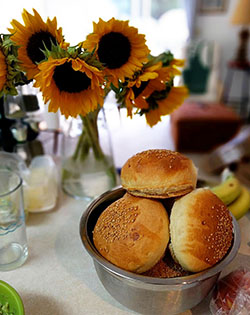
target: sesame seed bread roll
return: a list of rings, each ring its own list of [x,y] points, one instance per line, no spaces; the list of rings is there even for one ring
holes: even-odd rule
[[[154,149],[150,150],[144,151],[133,156],[129,159],[127,161],[122,168],[121,173],[121,183],[124,189],[133,195],[151,198],[167,198],[179,196],[186,194],[193,190],[196,186],[197,180],[197,170],[191,160],[177,152],[166,150]]]
[[[229,211],[223,202],[213,193],[209,189],[203,188],[199,188],[180,198],[175,202],[171,211],[170,220],[171,255],[173,253],[175,259],[185,270],[193,272],[198,272],[206,269],[212,266],[221,260],[226,254],[230,248],[233,237],[233,231],[232,218]]]
[[[104,210],[98,219],[93,232],[93,240],[96,248],[102,256],[115,265],[123,269],[137,273],[142,273],[148,270],[158,262],[163,256],[167,247],[169,239],[169,221],[167,213],[164,207],[159,201],[143,198],[135,197],[127,193],[123,197],[113,203]]]

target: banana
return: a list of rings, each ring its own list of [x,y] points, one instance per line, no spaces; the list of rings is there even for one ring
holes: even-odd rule
[[[246,214],[250,207],[250,193],[248,189],[244,186],[242,186],[242,190],[240,194],[237,199],[227,206],[228,208],[237,220],[238,220],[243,216]]]
[[[218,185],[211,188],[212,192],[218,196],[226,205],[228,205],[234,201],[240,194],[242,190],[242,187],[239,181],[234,175],[228,177]]]

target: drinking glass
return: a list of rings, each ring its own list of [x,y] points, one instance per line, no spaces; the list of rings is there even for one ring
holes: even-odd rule
[[[5,169],[0,169],[0,271],[5,271],[14,269],[22,265],[26,260],[28,256],[28,251],[24,211],[23,200],[22,180],[20,176],[13,171]]]

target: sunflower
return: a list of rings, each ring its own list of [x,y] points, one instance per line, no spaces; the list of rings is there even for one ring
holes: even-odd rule
[[[162,116],[170,114],[180,106],[181,106],[184,101],[188,95],[188,90],[185,86],[181,86],[179,87],[172,87],[169,92],[167,96],[167,97],[157,101],[157,107],[152,109],[147,110],[145,113],[147,123],[151,126],[151,127],[155,125],[160,121],[161,121],[161,116]]]
[[[126,85],[125,103],[127,110],[128,116],[132,117],[132,111],[133,107],[142,108],[148,108],[148,104],[147,104],[145,95],[149,96],[154,90],[153,84],[149,84],[159,76],[158,71],[161,67],[161,63],[160,62],[152,66],[147,67],[135,74],[133,79],[128,81]],[[160,85],[160,89],[164,89],[165,85],[158,81]],[[143,97],[141,96],[143,91]]]
[[[75,117],[78,115],[84,116],[98,107],[98,105],[102,106],[104,98],[104,90],[102,87],[104,80],[101,70],[89,64],[77,56],[76,58],[68,57],[58,58],[54,59],[51,55],[47,60],[38,65],[39,71],[35,78],[34,86],[40,88],[41,91],[46,104],[49,100],[49,111],[55,112],[59,109],[66,118],[69,116]]]
[[[98,59],[105,67],[105,74],[113,84],[117,85],[119,79],[124,82],[125,77],[130,78],[133,76],[134,72],[140,69],[143,65],[143,63],[148,61],[147,57],[150,52],[146,44],[145,37],[144,35],[139,34],[137,29],[128,25],[128,21],[121,21],[113,18],[106,22],[100,18],[98,23],[93,23],[93,32],[87,36],[86,41],[82,43],[84,49],[91,51],[95,50]]]
[[[147,122],[151,127],[161,120],[161,116],[169,114],[182,104],[184,100],[188,95],[188,91],[186,87],[174,87],[173,82],[176,75],[180,75],[181,71],[177,68],[185,65],[183,60],[174,59],[173,55],[169,52],[167,52],[155,57],[151,56],[148,57],[148,63],[143,66],[139,71],[135,72],[133,78],[127,79],[123,83],[119,83],[119,87],[114,89],[118,103],[127,108],[128,115],[132,118],[133,108],[137,108],[136,113],[147,116],[146,117]]]
[[[8,30],[13,34],[12,40],[20,47],[18,50],[18,57],[22,64],[22,66],[27,75],[28,79],[32,79],[38,72],[38,63],[44,59],[44,53],[40,50],[44,50],[44,45],[50,50],[52,43],[59,43],[62,47],[66,47],[69,45],[65,43],[62,34],[62,28],[57,29],[57,21],[55,17],[52,21],[48,18],[46,24],[42,19],[38,13],[34,8],[33,10],[34,16],[29,13],[24,9],[22,15],[24,26],[17,21],[13,19],[11,23],[13,29],[9,28]]]
[[[148,109],[149,107],[148,98],[156,91],[161,91],[165,90],[166,86],[166,82],[171,82],[175,75],[179,75],[180,71],[176,68],[175,63],[172,63],[168,66],[164,67],[161,61],[151,66],[145,66],[137,75],[134,80],[130,80],[127,84],[127,90],[125,98],[125,102],[128,112],[128,116],[132,117],[132,108],[136,107],[140,109]]]

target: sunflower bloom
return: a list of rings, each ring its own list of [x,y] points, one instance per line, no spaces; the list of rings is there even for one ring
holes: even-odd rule
[[[157,101],[158,107],[154,109],[151,109],[145,113],[147,122],[151,127],[155,125],[160,121],[161,121],[161,116],[167,115],[170,114],[180,106],[181,106],[185,99],[188,95],[188,89],[185,87],[172,87],[166,98],[158,101],[158,103]]]
[[[132,112],[131,107],[135,107],[141,109],[149,109],[149,104],[146,99],[155,91],[160,91],[165,90],[166,87],[165,82],[168,82],[172,80],[174,76],[178,73],[176,69],[171,66],[167,67],[162,67],[162,63],[159,62],[154,65],[149,67],[145,67],[137,77],[134,81],[130,81],[127,86],[128,88],[125,99],[126,106],[128,110],[128,116],[132,117]]]
[[[5,57],[2,51],[0,49],[0,91],[2,91],[7,81],[7,67],[5,59]]]
[[[44,50],[44,45],[49,49],[51,49],[51,43],[56,44],[57,43],[61,46],[65,48],[69,45],[63,41],[62,28],[57,28],[57,21],[55,17],[52,21],[48,18],[46,24],[38,13],[34,8],[33,11],[34,15],[32,15],[24,9],[22,15],[24,25],[15,20],[12,20],[11,24],[13,28],[7,29],[13,34],[12,39],[20,48],[18,50],[18,57],[22,65],[23,70],[25,71],[28,79],[33,79],[38,72],[38,63],[44,59],[44,55],[41,49]]]
[[[82,43],[82,47],[92,52],[95,48],[97,57],[101,63],[105,65],[105,74],[113,84],[117,85],[118,80],[124,81],[125,77],[132,78],[134,72],[140,69],[144,63],[148,61],[147,57],[150,52],[146,44],[145,37],[144,35],[139,34],[137,29],[128,25],[128,21],[121,21],[113,18],[106,22],[105,22],[100,18],[98,23],[93,23],[93,32],[87,36],[86,41]]]
[[[159,75],[156,71],[161,68],[161,62],[158,63],[143,70],[141,70],[139,74],[132,80],[128,81],[127,88],[127,90],[125,98],[125,102],[127,110],[127,115],[131,117],[132,119],[132,111],[133,107],[138,107],[136,108],[144,109],[148,108],[148,105],[145,99],[145,97],[138,97],[142,91],[144,91],[147,86],[146,92],[150,95],[155,90],[151,87],[147,87],[149,82],[150,82],[150,80],[156,79]],[[165,86],[164,85],[160,87],[162,90]]]
[[[39,72],[35,77],[36,82],[35,82],[34,86],[40,88],[45,102],[46,104],[49,100],[49,111],[55,112],[59,109],[66,118],[69,116],[75,117],[78,115],[84,116],[98,107],[98,105],[102,106],[104,98],[104,91],[101,85],[103,84],[104,80],[102,72],[95,67],[88,64],[83,60],[79,58],[74,59],[70,57],[56,59],[49,57],[48,61],[42,62],[39,66]]]

